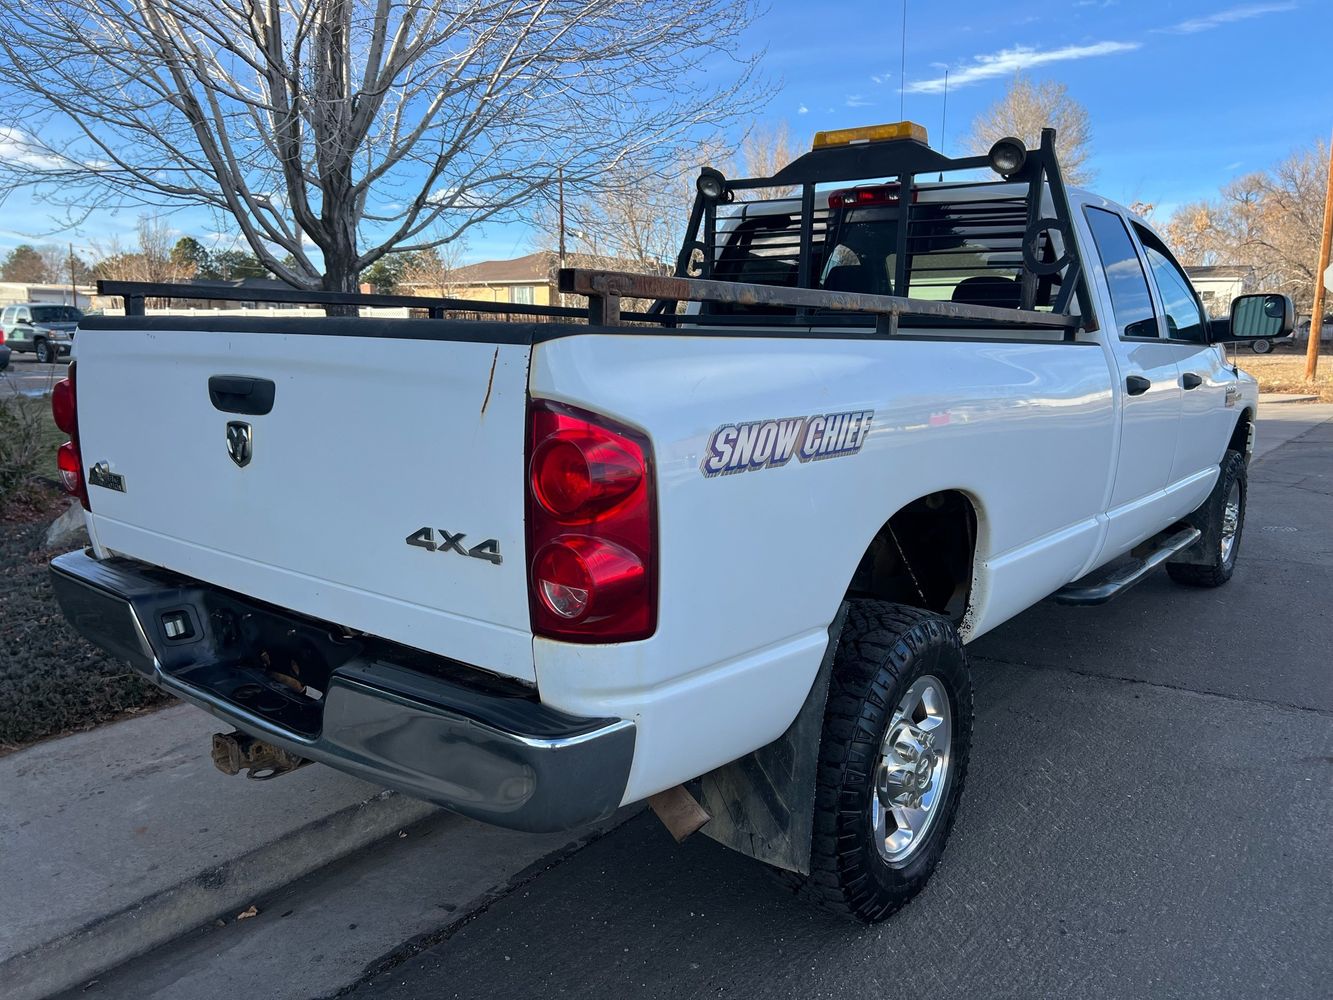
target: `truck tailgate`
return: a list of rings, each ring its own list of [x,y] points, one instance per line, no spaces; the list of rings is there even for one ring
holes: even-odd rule
[[[513,334],[479,342],[442,339],[453,326],[429,321],[393,322],[408,337],[310,334],[309,328],[372,332],[376,320],[251,320],[249,333],[234,322],[150,319],[105,321],[80,335],[76,351],[81,450],[86,470],[104,462],[125,490],[89,485],[93,527],[100,546],[292,610],[525,680],[534,679],[523,554],[524,430],[529,349],[516,323]],[[224,389],[245,388],[247,379],[273,382],[270,413],[237,412],[256,407],[234,396],[210,397],[211,377],[241,377],[213,384]],[[228,423],[249,424],[250,454],[242,465],[233,455]]]

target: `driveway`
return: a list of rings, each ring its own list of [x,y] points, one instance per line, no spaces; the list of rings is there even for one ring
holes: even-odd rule
[[[0,391],[12,389],[25,395],[35,396],[44,395],[50,391],[55,382],[65,377],[67,372],[69,359],[65,358],[53,364],[38,364],[32,354],[13,352],[9,366],[0,374]]]
[[[913,996],[946,997],[1327,997],[1333,977],[1333,661],[1333,407],[1286,407],[1260,419],[1261,455],[1251,469],[1250,505],[1237,575],[1219,591],[1180,588],[1160,572],[1105,608],[1079,609],[1043,603],[969,646],[977,678],[975,742],[967,790],[946,858],[923,895],[889,921],[869,929],[833,918],[788,895],[759,865],[698,836],[678,847],[647,812],[599,839],[558,853],[438,921],[437,930],[359,959],[363,977],[337,994],[360,998],[784,998]],[[452,877],[494,860],[503,835],[452,844],[427,832],[382,847],[261,903],[259,918],[198,934],[109,975],[81,996],[171,997],[236,995],[264,982],[271,997],[328,995],[316,971],[357,948],[368,927],[403,921],[401,896],[417,915]],[[333,933],[317,916],[347,912]],[[410,875],[416,894],[394,887]]]

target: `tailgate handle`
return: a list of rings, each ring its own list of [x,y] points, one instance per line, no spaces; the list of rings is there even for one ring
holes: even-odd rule
[[[210,400],[215,408],[224,412],[249,415],[264,415],[270,412],[273,405],[276,387],[273,381],[254,377],[234,375],[216,375],[209,378],[208,385]]]

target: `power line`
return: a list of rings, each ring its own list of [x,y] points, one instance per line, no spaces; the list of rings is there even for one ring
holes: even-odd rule
[[[906,80],[905,75],[906,53],[907,11],[907,0],[902,1],[902,28],[900,70],[900,111],[899,120],[905,120],[905,94]]]

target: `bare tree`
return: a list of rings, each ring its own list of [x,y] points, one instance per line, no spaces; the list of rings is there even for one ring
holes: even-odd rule
[[[358,274],[388,252],[410,252],[448,243],[480,222],[509,216],[552,184],[558,167],[574,185],[598,190],[601,176],[627,162],[659,163],[752,109],[754,57],[733,56],[736,40],[754,16],[753,0],[233,0],[209,4],[188,0],[0,0],[0,47],[7,56],[9,92],[0,115],[14,153],[0,165],[0,189],[37,185],[75,212],[93,205],[203,206],[231,219],[267,269],[296,287],[355,291]]]
[[[154,282],[168,282],[185,280],[195,275],[178,257],[172,255],[176,235],[163,218],[156,214],[144,214],[139,217],[136,227],[137,242],[135,248],[127,248],[117,238],[95,246],[98,258],[92,269],[94,276],[99,279]]]
[[[805,151],[792,140],[787,122],[783,121],[771,128],[759,127],[751,130],[741,142],[740,155],[745,175],[749,177],[771,177]],[[746,198],[771,199],[788,197],[797,194],[796,186],[780,186],[778,187],[754,189],[745,193]]]
[[[626,163],[607,173],[598,189],[580,191],[567,183],[565,209],[566,252],[604,260],[614,258],[619,266],[659,273],[678,254],[691,208],[699,167],[724,164],[719,144],[705,143],[654,169],[642,163]],[[559,217],[557,205],[548,203],[532,218],[537,249],[555,250],[559,243]]]
[[[697,177],[701,166],[718,168],[726,175],[771,176],[802,152],[793,142],[786,122],[772,128],[750,130],[737,151],[716,140],[680,152],[672,162],[657,166],[627,162],[603,178],[601,190],[581,193],[567,190],[565,220],[566,244],[568,252],[598,258],[615,258],[619,265],[656,273],[672,265],[680,249],[693,202]],[[555,249],[559,241],[558,207],[550,203],[534,216],[535,242],[540,249]],[[795,188],[781,187],[741,192],[747,198],[779,198],[791,195]]]
[[[1172,214],[1166,225],[1165,230],[1169,242],[1178,259],[1187,266],[1209,266],[1221,263],[1229,257],[1221,231],[1214,223],[1215,207],[1204,200],[1179,206]]]
[[[415,252],[406,258],[398,282],[411,293],[434,296],[453,297],[459,285],[454,276],[458,270],[467,251],[466,243],[460,240]]]
[[[1218,199],[1183,205],[1174,212],[1166,228],[1183,262],[1194,264],[1230,264],[1254,267],[1261,288],[1290,293],[1301,309],[1311,308],[1315,284],[1324,195],[1324,179],[1330,149],[1322,139],[1303,149],[1297,150],[1268,170],[1242,175],[1224,186]]]
[[[986,153],[997,139],[1009,136],[1020,138],[1031,148],[1039,144],[1041,128],[1054,127],[1057,131],[1056,146],[1063,176],[1071,184],[1086,184],[1096,176],[1088,162],[1091,155],[1091,125],[1087,108],[1069,95],[1065,84],[1052,81],[1033,82],[1021,73],[1014,76],[1004,96],[975,119],[965,140],[965,148],[978,155]]]

